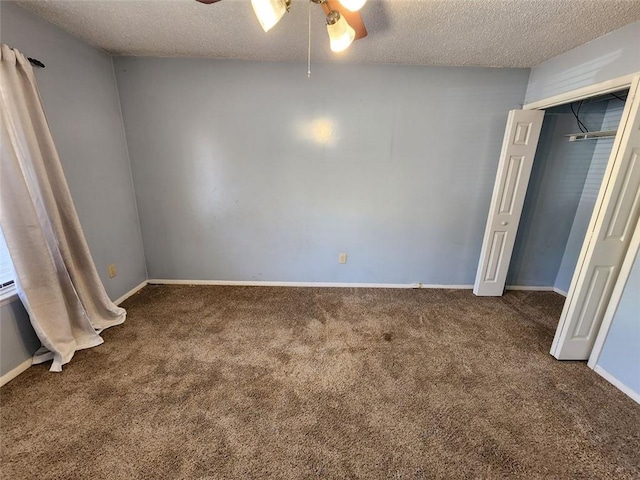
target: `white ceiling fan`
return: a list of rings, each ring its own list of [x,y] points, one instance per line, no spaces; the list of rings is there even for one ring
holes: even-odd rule
[[[335,52],[341,52],[350,46],[353,41],[366,37],[368,33],[359,12],[367,0],[309,0],[321,6],[326,16],[327,27],[331,50]],[[291,0],[251,0],[254,11],[264,31],[267,32],[277,24],[291,6]],[[195,0],[204,4],[213,4],[222,0]]]

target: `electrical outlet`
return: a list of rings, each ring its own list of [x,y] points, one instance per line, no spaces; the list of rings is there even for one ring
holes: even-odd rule
[[[339,264],[346,264],[347,262],[347,254],[345,253],[340,253],[339,256]]]
[[[109,278],[114,278],[117,274],[117,269],[115,264],[109,264],[108,266],[108,270]]]

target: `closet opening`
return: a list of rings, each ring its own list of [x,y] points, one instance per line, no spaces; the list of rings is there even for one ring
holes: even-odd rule
[[[501,296],[506,288],[526,290],[553,290],[566,296],[550,351],[555,358],[562,360],[585,360],[597,352],[594,347],[601,326],[606,312],[617,307],[612,295],[640,215],[640,74],[618,80],[619,87],[614,89],[605,84],[597,86],[590,95],[579,90],[562,96],[565,101],[550,98],[509,113],[473,291],[477,296]]]
[[[508,286],[549,287],[566,297],[587,232],[613,146],[628,93],[624,90],[546,109],[523,208],[506,282]]]
[[[566,297],[580,270],[579,262],[585,262],[584,257],[595,223],[596,208],[603,208],[599,195],[610,179],[605,177],[616,146],[616,139],[630,89],[625,89],[546,109],[525,197],[513,251],[507,274],[506,284],[513,288],[550,289]],[[595,284],[610,281],[615,283],[616,268],[610,268],[592,276],[590,281],[598,288],[602,288],[603,294],[599,305],[573,306],[583,311],[571,314],[574,318],[600,315],[608,302],[604,292],[608,287]],[[584,353],[569,353],[568,359],[586,358],[592,344],[591,338],[580,347]],[[572,326],[574,337],[594,337],[597,332],[585,331],[583,336],[578,327]],[[562,316],[566,315],[569,308],[566,298]],[[557,324],[547,326],[557,330],[556,340],[560,329]],[[592,331],[596,325],[595,321],[589,324]],[[585,298],[577,300],[585,302]]]

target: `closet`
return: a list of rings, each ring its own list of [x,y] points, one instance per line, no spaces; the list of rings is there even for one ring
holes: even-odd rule
[[[479,296],[501,296],[505,287],[550,290],[567,295],[550,352],[555,358],[563,360],[587,360],[592,353],[606,310],[616,307],[611,297],[640,215],[640,75],[624,80],[616,90],[600,84],[592,95],[579,91],[562,102],[553,98],[509,112],[473,292]]]
[[[549,287],[566,296],[571,282],[612,150],[616,133],[624,108],[628,90],[624,90],[544,110],[544,118],[507,277],[507,287]]]

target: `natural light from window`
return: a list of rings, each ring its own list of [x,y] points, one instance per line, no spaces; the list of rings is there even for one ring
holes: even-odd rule
[[[13,286],[14,276],[13,268],[10,256],[3,236],[0,231],[0,294],[2,294],[7,288],[11,288]]]

